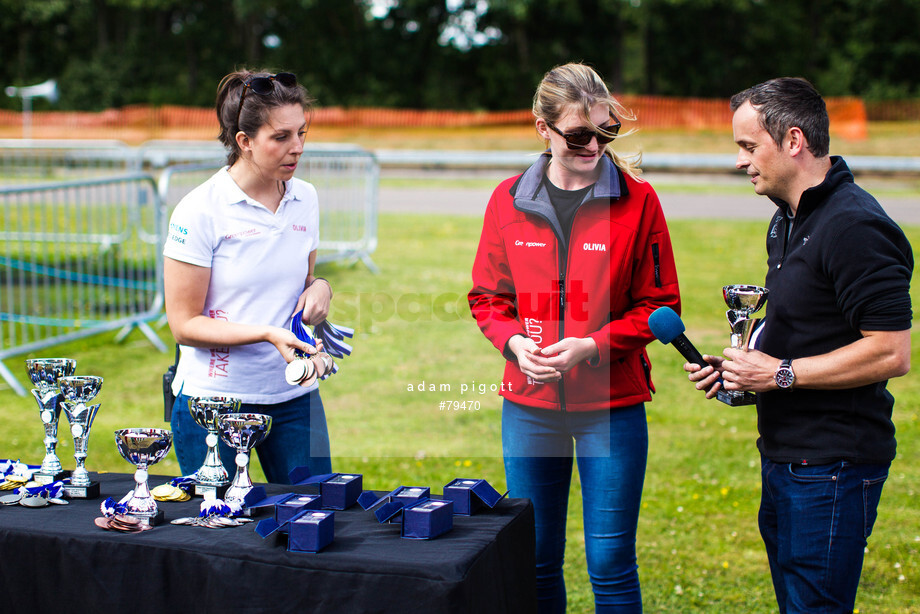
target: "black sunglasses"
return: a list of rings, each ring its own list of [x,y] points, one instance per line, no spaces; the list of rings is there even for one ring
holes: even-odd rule
[[[598,130],[582,129],[572,132],[564,133],[553,124],[547,121],[547,125],[564,139],[568,148],[574,150],[585,148],[590,142],[592,138],[596,138],[599,146],[603,146],[615,139],[621,126],[620,121],[612,114],[609,116],[614,123],[604,127],[600,127]]]
[[[239,120],[244,100],[246,96],[247,90],[252,90],[256,94],[264,96],[270,94],[274,89],[274,82],[276,81],[286,87],[294,87],[297,83],[296,76],[292,73],[284,72],[273,75],[262,77],[249,77],[243,84],[236,120],[237,126],[239,125]]]

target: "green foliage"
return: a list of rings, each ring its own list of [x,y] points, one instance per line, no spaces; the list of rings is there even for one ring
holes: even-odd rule
[[[363,472],[368,488],[386,490],[398,484],[430,485],[435,492],[454,477],[484,477],[500,490],[506,488],[500,450],[500,400],[488,387],[500,379],[504,361],[479,332],[464,306],[481,225],[479,217],[381,214],[376,262],[382,271],[376,276],[361,266],[323,265],[320,272],[336,289],[332,321],[357,328],[354,355],[340,362],[340,373],[321,384],[337,469]],[[654,341],[649,347],[658,393],[648,407],[650,450],[639,528],[638,555],[646,611],[725,613],[776,611],[769,571],[755,523],[760,489],[755,416],[750,408],[727,408],[692,391],[680,367],[683,360],[673,349]],[[857,605],[861,612],[920,613],[920,512],[915,499],[920,475],[920,378],[911,375],[892,381],[899,446],[866,557]],[[764,277],[763,235],[766,222],[672,220],[669,225],[674,242],[689,337],[705,352],[715,352],[727,342],[728,330],[719,288],[726,282],[756,283]],[[157,353],[136,331],[119,346],[108,333],[27,356],[68,356],[78,359],[78,373],[102,375],[106,380],[98,399],[102,405],[90,439],[88,469],[124,472],[132,470],[112,445],[111,431],[127,426],[162,426],[161,376],[173,355]],[[0,455],[36,462],[42,457],[42,431],[34,400],[0,389],[0,417],[5,425]],[[580,491],[576,472],[570,498],[565,569],[571,613],[593,612],[593,600],[585,566]],[[151,472],[175,476],[179,468],[172,453]],[[440,401],[479,401],[479,409],[440,409]],[[72,467],[72,443],[62,436],[60,455],[66,468]],[[422,382],[451,385],[451,391],[408,391]],[[3,360],[12,373],[24,378],[22,356]],[[905,229],[914,247],[920,246],[920,226]],[[920,340],[915,326],[913,362],[920,365]],[[165,343],[172,344],[168,329],[158,331]],[[912,290],[913,304],[920,305],[920,290]]]
[[[554,65],[582,60],[596,67],[617,92],[679,96],[724,97],[760,81],[785,74],[809,77],[827,95],[856,95],[879,99],[920,96],[920,72],[904,69],[920,61],[916,24],[920,22],[920,0],[603,0],[490,0],[485,11],[476,1],[401,0],[384,14],[372,14],[370,0],[41,0],[0,0],[0,85],[28,85],[56,77],[62,94],[58,109],[102,109],[112,105],[139,103],[211,106],[219,78],[240,66],[293,70],[324,105],[475,109],[508,109],[526,107],[541,76]],[[19,108],[19,101],[0,96],[1,108]],[[47,102],[38,100],[36,110],[47,108]]]

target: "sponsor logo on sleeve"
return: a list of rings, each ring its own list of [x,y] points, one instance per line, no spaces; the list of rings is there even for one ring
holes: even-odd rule
[[[185,244],[185,238],[188,234],[188,229],[175,223],[169,223],[169,232],[168,239],[173,242],[180,244]]]

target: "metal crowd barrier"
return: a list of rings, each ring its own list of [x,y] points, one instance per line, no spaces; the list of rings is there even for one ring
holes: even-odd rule
[[[379,166],[374,155],[356,146],[312,147],[304,152],[295,176],[314,184],[318,194],[320,210],[320,242],[316,262],[342,261],[352,263],[359,260],[375,273],[380,271],[371,257],[377,246],[377,226]],[[170,211],[192,189],[203,182],[224,164],[211,158],[207,162],[171,165],[165,168],[159,177],[159,193],[166,207]],[[170,153],[145,149],[145,159],[175,162],[183,159],[183,148],[176,148]],[[208,159],[209,149],[190,147],[185,153],[185,160]]]
[[[169,214],[182,197],[223,165],[223,151],[213,144],[171,145],[167,143],[152,143],[135,150],[114,142],[73,145],[56,149],[58,142],[0,142],[0,360],[109,330],[119,330],[118,341],[136,327],[161,351],[167,350],[149,323],[163,319],[162,254]],[[375,155],[354,146],[322,146],[304,151],[296,176],[315,184],[320,202],[320,239],[317,262],[361,261],[374,272],[379,271],[370,255],[376,250],[379,168]],[[26,394],[16,377],[0,362],[0,376],[19,394]],[[60,177],[82,177],[62,182]],[[150,174],[131,169],[149,168]],[[98,177],[108,169],[109,177]]]
[[[134,149],[118,141],[0,140],[0,185],[23,186],[72,179],[83,179],[120,173],[146,171],[159,176],[160,193],[169,212],[190,189],[205,180],[225,163],[226,153],[217,141],[149,141]],[[375,155],[352,144],[311,144],[304,150],[296,176],[315,184],[320,200],[320,243],[317,262],[343,261],[348,262],[362,261],[373,272],[379,271],[371,257],[377,246],[377,224],[379,164]]]
[[[107,177],[128,172],[141,172],[141,161],[134,149],[119,141],[107,140],[92,141],[70,140],[42,140],[0,139],[0,185],[13,185],[18,186],[92,178]]]
[[[148,323],[162,312],[162,247],[165,223],[153,176],[137,173],[107,178],[41,184],[27,187],[0,187],[0,359],[31,352],[45,347],[110,330],[120,329],[119,340],[136,327],[161,351],[167,349]],[[0,362],[0,374],[20,396],[26,392],[9,370]]]

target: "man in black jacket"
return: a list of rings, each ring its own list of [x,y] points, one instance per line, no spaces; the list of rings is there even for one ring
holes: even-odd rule
[[[747,172],[757,193],[769,197],[778,207],[767,235],[769,297],[763,326],[753,350],[726,349],[723,357],[705,357],[711,366],[684,365],[692,380],[712,398],[719,389],[756,391],[762,465],[762,497],[759,520],[780,612],[853,612],[865,547],[896,446],[892,419],[893,398],[886,388],[887,379],[908,373],[910,352],[912,249],[903,233],[872,196],[857,186],[843,158],[829,155],[828,118],[824,100],[805,79],[780,78],[754,86],[732,97],[734,139],[740,148],[736,165]]]

